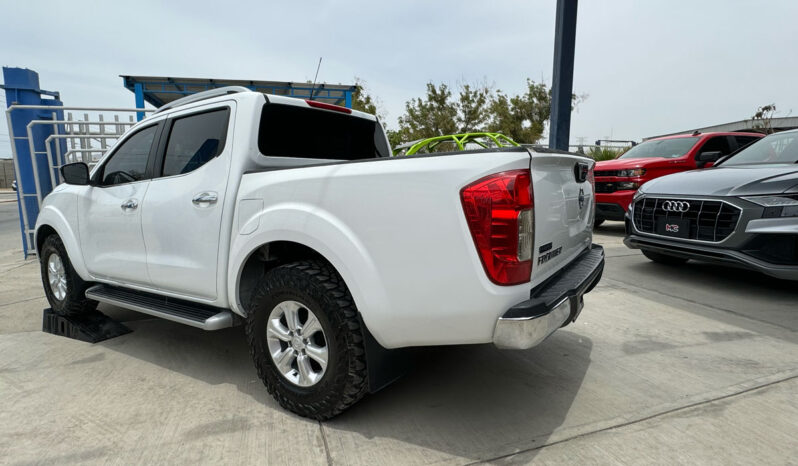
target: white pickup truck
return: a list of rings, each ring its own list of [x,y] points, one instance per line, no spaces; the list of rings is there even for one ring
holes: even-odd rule
[[[61,168],[64,181],[45,198],[36,225],[36,244],[46,296],[54,312],[68,317],[94,311],[99,301],[211,331],[243,323],[257,372],[272,395],[288,410],[317,419],[328,419],[392,380],[388,357],[395,349],[415,346],[492,343],[502,348],[527,349],[541,342],[555,330],[575,320],[584,305],[582,296],[598,283],[604,264],[603,249],[591,243],[594,212],[592,161],[565,153],[513,148],[392,157],[383,128],[374,116],[321,102],[254,93],[243,88],[222,88],[176,100],[134,126],[92,170],[80,162]]]

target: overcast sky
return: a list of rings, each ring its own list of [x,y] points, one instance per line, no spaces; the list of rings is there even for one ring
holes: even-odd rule
[[[551,83],[555,8],[555,0],[519,1],[364,1],[252,2],[214,1],[126,2],[74,0],[70,2],[24,1],[4,2],[5,20],[0,32],[0,61],[3,65],[25,67],[38,71],[43,89],[60,91],[65,104],[85,106],[134,106],[133,94],[123,88],[119,74],[298,81],[312,79],[319,56],[324,58],[318,81],[350,84],[355,76],[362,78],[387,111],[389,128],[403,112],[404,101],[423,94],[426,81],[456,83],[486,81],[507,92],[521,92],[526,77]],[[652,135],[748,118],[759,105],[776,102],[781,117],[798,108],[795,83],[798,73],[797,1],[791,0],[760,2],[731,0],[695,1],[582,0],[579,5],[573,91],[590,95],[572,117],[571,142],[609,137],[635,140]],[[10,156],[5,121],[0,124],[0,156]]]

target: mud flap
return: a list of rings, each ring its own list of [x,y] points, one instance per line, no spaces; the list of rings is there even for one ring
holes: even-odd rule
[[[363,331],[368,375],[369,392],[374,393],[386,387],[408,373],[414,365],[414,348],[386,349],[375,339],[364,322],[360,313],[357,314]]]

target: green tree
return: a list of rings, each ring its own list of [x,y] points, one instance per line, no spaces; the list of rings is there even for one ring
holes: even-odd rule
[[[626,148],[615,148],[607,147],[596,146],[589,148],[586,155],[592,158],[597,161],[611,160],[615,159],[627,151],[632,147]]]
[[[773,133],[772,126],[772,119],[776,111],[776,104],[769,104],[759,107],[751,119],[752,121],[752,128],[767,134]]]
[[[401,131],[397,130],[386,129],[386,135],[390,144],[391,148],[395,148],[404,142]]]
[[[448,134],[485,131],[500,132],[520,143],[535,143],[542,137],[550,118],[551,90],[545,83],[539,83],[528,79],[525,91],[519,95],[510,95],[498,90],[494,92],[491,87],[486,84],[473,85],[467,84],[460,85],[456,100],[446,84],[427,83],[427,91],[425,97],[413,99],[405,103],[405,114],[398,119],[399,128],[396,138],[405,142]],[[574,94],[572,108],[574,108],[588,96]]]
[[[503,133],[512,139],[520,143],[534,143],[540,139],[550,118],[551,92],[546,83],[537,83],[527,78],[527,89],[522,95],[509,96],[498,90],[491,100],[489,107],[491,118],[488,127],[490,131]]]
[[[371,96],[368,92],[366,82],[360,78],[354,77],[356,89],[352,94],[352,109],[376,115],[380,120],[384,120],[384,116],[380,108],[381,104],[377,98]]]
[[[473,86],[469,84],[464,84],[460,86],[458,101],[456,105],[458,114],[457,117],[458,131],[459,133],[484,131],[490,118],[489,107],[492,93],[490,87],[486,85],[481,85]]]
[[[431,82],[426,84],[427,90],[425,97],[412,99],[405,104],[405,114],[398,119],[400,133],[403,141],[410,141],[458,132],[457,123],[458,111],[452,100],[452,94],[446,84],[435,85]]]

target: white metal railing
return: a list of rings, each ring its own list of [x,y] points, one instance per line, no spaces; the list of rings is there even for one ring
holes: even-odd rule
[[[47,157],[49,171],[48,177],[53,188],[61,183],[60,167],[67,163],[82,161],[93,166],[130,127],[137,123],[133,115],[139,112],[153,112],[153,109],[133,108],[55,106],[37,105],[12,105],[6,110],[6,114],[15,172],[18,179],[20,175],[17,142],[27,143],[32,167],[35,188],[33,192],[27,192],[24,188],[25,183],[18,181],[18,187],[21,204],[23,228],[27,236],[28,254],[36,252],[32,244],[36,217],[28,210],[27,199],[35,197],[37,205],[36,215],[40,209],[42,201],[47,192],[42,192],[42,180],[37,161],[42,157]],[[51,120],[32,120],[26,127],[25,136],[15,136],[11,115],[14,110],[33,110],[45,110],[53,116]],[[42,142],[34,140],[34,129],[42,126],[52,126],[52,133],[44,142],[44,150],[36,150],[36,146]],[[82,119],[73,117],[73,112],[83,112]],[[65,115],[65,119],[58,119],[58,114]]]

